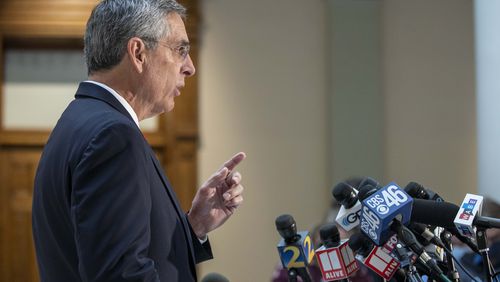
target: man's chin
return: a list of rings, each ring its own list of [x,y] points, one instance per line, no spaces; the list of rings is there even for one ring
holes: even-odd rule
[[[174,109],[175,105],[175,104],[176,103],[172,102],[168,104],[167,107],[166,111],[164,112],[170,112]]]

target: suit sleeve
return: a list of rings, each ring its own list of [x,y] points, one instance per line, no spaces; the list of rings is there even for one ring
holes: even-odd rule
[[[71,208],[71,214],[75,232],[75,238],[79,260],[79,271],[83,281],[159,281],[159,277],[153,260],[148,257],[148,248],[150,244],[150,225],[151,197],[148,183],[149,173],[146,169],[147,158],[143,148],[145,142],[140,132],[129,124],[115,123],[101,130],[90,142],[73,172],[72,183]]]
[[[189,227],[192,239],[194,252],[195,256],[195,261],[196,263],[200,263],[207,260],[213,259],[213,256],[210,243],[208,238],[207,237],[207,241],[202,244],[199,240],[191,226],[190,224]]]

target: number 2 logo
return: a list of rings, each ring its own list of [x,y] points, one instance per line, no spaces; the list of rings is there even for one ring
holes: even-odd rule
[[[290,260],[287,265],[287,268],[298,268],[305,267],[306,263],[310,263],[311,262],[313,258],[315,253],[313,247],[310,236],[306,236],[304,239],[303,244],[303,250],[305,253],[306,258],[300,258],[301,254],[301,250],[296,246],[288,246],[283,249],[283,252],[291,252],[291,256]]]
[[[307,258],[306,258],[308,263],[310,263],[311,262],[313,258],[315,253],[314,252],[313,246],[311,241],[311,237],[307,235],[304,241],[304,245],[303,243],[305,249],[307,253]]]
[[[292,256],[290,259],[290,260],[287,265],[287,268],[298,268],[305,267],[305,263],[302,261],[297,261],[297,260],[300,256],[300,250],[295,246],[288,246],[284,248],[284,251],[285,253],[290,251],[292,252]]]

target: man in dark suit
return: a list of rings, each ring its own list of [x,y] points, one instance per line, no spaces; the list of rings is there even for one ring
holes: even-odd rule
[[[189,43],[183,21],[185,9],[173,0],[105,0],[96,6],[88,22],[85,37],[85,54],[90,80],[81,83],[74,98],[62,115],[45,146],[36,176],[33,200],[33,232],[41,280],[53,282],[95,281],[196,281],[195,263],[212,258],[207,233],[223,224],[243,201],[242,194],[241,175],[233,169],[245,158],[245,153],[238,153],[230,159],[200,187],[186,216],[180,208],[174,192],[152,150],[139,129],[139,121],[173,109],[175,97],[180,95],[180,90],[184,85],[184,78],[193,75],[195,70],[189,54]]]

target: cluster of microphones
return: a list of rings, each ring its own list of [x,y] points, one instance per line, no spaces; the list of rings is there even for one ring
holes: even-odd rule
[[[412,282],[425,281],[460,281],[458,266],[472,281],[493,281],[498,273],[493,268],[489,259],[485,230],[491,228],[500,228],[500,219],[481,216],[483,196],[468,194],[460,206],[447,202],[436,193],[415,182],[410,182],[404,189],[392,182],[383,187],[374,179],[367,177],[359,185],[357,190],[345,182],[338,183],[332,190],[333,196],[341,205],[335,221],[321,226],[320,233],[321,242],[320,247],[315,248],[308,231],[297,231],[296,223],[291,215],[280,215],[275,222],[278,231],[282,238],[277,246],[282,265],[288,272],[289,282],[298,281],[299,277],[305,282],[312,282],[308,267],[315,258],[320,269],[323,281],[347,281],[360,269],[360,263],[386,281],[408,281]],[[484,274],[481,280],[471,275],[453,255],[452,240],[453,235],[482,257]],[[347,239],[341,239],[337,226],[354,234]]]

